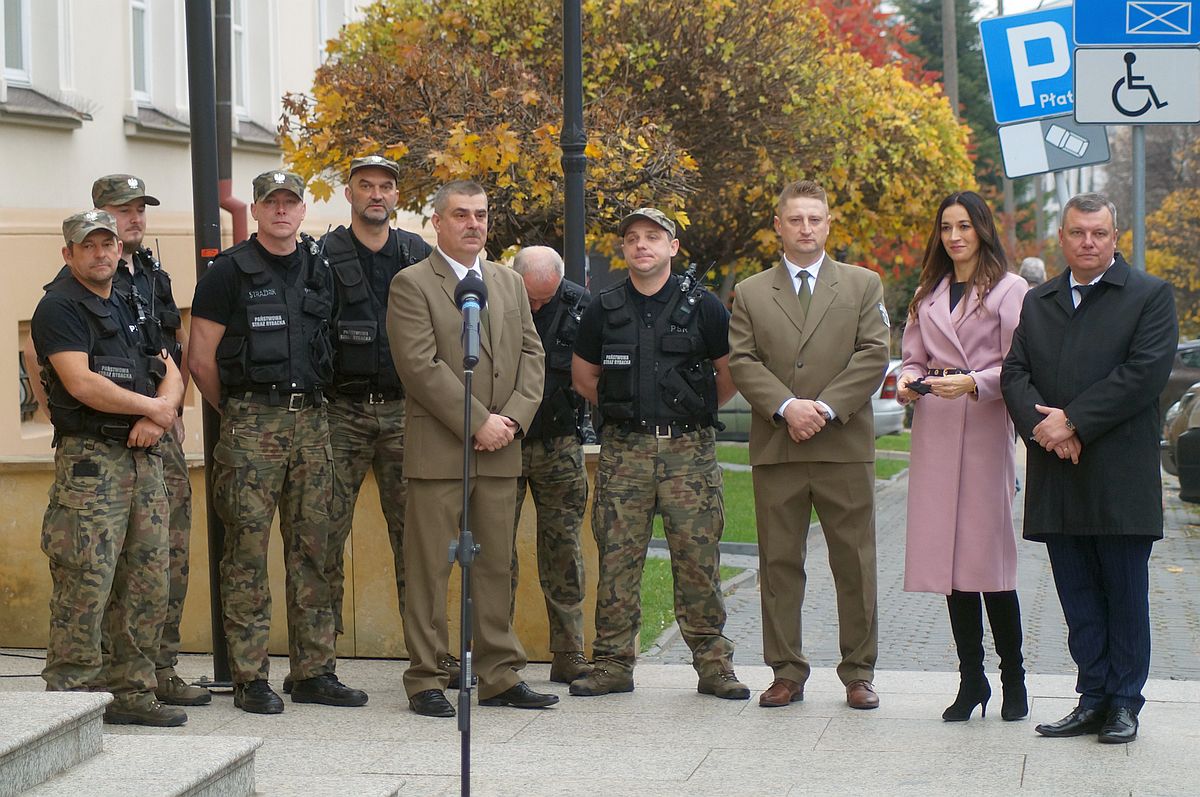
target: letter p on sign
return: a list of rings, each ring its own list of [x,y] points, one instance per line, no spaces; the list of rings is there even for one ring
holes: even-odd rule
[[[1067,74],[1071,68],[1071,55],[1064,29],[1060,25],[1050,22],[1038,22],[1029,25],[1009,28],[1007,34],[1018,101],[1021,106],[1033,105],[1035,101],[1034,83],[1041,81],[1057,78]],[[1037,42],[1048,42],[1050,49],[1050,60],[1031,64],[1029,45]]]

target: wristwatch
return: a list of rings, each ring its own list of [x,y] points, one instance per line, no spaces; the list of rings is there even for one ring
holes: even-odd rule
[[[1065,421],[1065,425],[1068,430],[1075,433],[1076,429],[1075,425],[1070,418],[1064,415]]]

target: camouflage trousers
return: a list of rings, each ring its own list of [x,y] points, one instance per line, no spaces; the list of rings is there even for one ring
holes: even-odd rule
[[[324,568],[332,597],[333,614],[337,633],[343,634],[344,548],[352,527],[355,508],[362,483],[369,468],[373,470],[393,554],[400,616],[404,614],[405,596],[403,541],[406,483],[402,475],[405,437],[405,406],[403,400],[392,400],[377,404],[340,398],[327,406],[334,470],[333,507],[331,514],[329,554]]]
[[[537,514],[537,556],[539,579],[548,614],[550,648],[552,652],[582,651],[584,647],[583,626],[584,566],[580,537],[588,490],[581,445],[574,435],[522,441],[522,474],[517,483],[516,520],[518,524],[528,484]],[[519,569],[517,553],[514,540],[512,567],[513,605],[510,610],[510,619],[514,612]]]
[[[169,509],[169,583],[166,620],[163,626],[162,638],[156,661],[157,669],[172,668],[176,665],[181,646],[180,627],[189,579],[189,555],[192,513],[192,491],[182,441],[176,438],[171,430],[161,438],[158,448],[162,455],[163,471]]]
[[[293,413],[284,408],[231,398],[224,402],[219,442],[214,451],[212,481],[215,507],[225,526],[225,542],[220,567],[220,585],[231,672],[236,684],[269,677],[268,649],[271,607],[267,567],[267,551],[273,517],[279,511],[285,568],[289,655],[292,679],[300,680],[335,671],[334,624],[325,565],[328,557],[333,481],[332,458],[325,407],[310,407]]]
[[[661,515],[671,558],[675,614],[683,638],[693,653],[693,666],[702,676],[732,668],[733,642],[722,634],[726,616],[719,578],[719,545],[724,523],[722,479],[715,455],[715,432],[710,428],[667,440],[641,433],[628,433],[611,427],[604,430],[596,481],[592,525],[599,552],[599,571],[596,612],[596,638],[593,646],[595,662],[610,669],[632,671],[636,658],[636,638],[641,622],[640,593],[641,579],[655,512]]]
[[[55,479],[43,521],[41,547],[49,559],[52,587],[46,662],[42,675],[50,691],[102,688],[118,695],[149,692],[156,686],[154,661],[158,650],[167,601],[167,505],[161,459],[157,451],[131,450],[122,443],[70,436],[61,439],[55,454]],[[108,638],[108,655],[101,657],[102,632]]]

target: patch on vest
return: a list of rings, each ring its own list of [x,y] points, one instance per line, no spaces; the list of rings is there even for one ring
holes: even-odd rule
[[[273,297],[277,296],[277,291],[273,288],[267,288],[263,289],[259,289],[249,290],[247,293],[248,298],[252,300]]]
[[[343,326],[338,329],[339,341],[341,342],[355,344],[365,344],[372,343],[375,337],[374,333],[374,329],[368,329],[353,327]]]
[[[128,383],[134,381],[134,375],[131,367],[109,363],[99,363],[97,366],[97,373],[111,381]]]
[[[283,315],[275,313],[273,314],[263,314],[253,316],[250,320],[250,326],[252,330],[277,329],[286,327],[286,321]]]
[[[617,351],[604,352],[601,364],[603,368],[630,368],[632,365],[632,356],[629,352]]]

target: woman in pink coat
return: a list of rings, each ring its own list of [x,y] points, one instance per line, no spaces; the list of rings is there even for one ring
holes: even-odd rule
[[[945,721],[966,721],[978,704],[984,717],[991,692],[984,668],[981,592],[1000,661],[1003,696],[1001,715],[1006,720],[1022,719],[1029,713],[1024,678],[1020,611],[1016,590],[1016,545],[1011,512],[1015,488],[1014,431],[999,388],[1001,365],[1009,349],[1027,287],[1025,280],[1009,272],[989,208],[979,195],[970,191],[953,194],[942,202],[928,240],[918,287],[911,304],[903,340],[903,363],[899,384],[900,403],[915,402],[909,480],[905,590],[946,594],[952,632],[959,660],[960,686],[955,702],[942,713]]]

